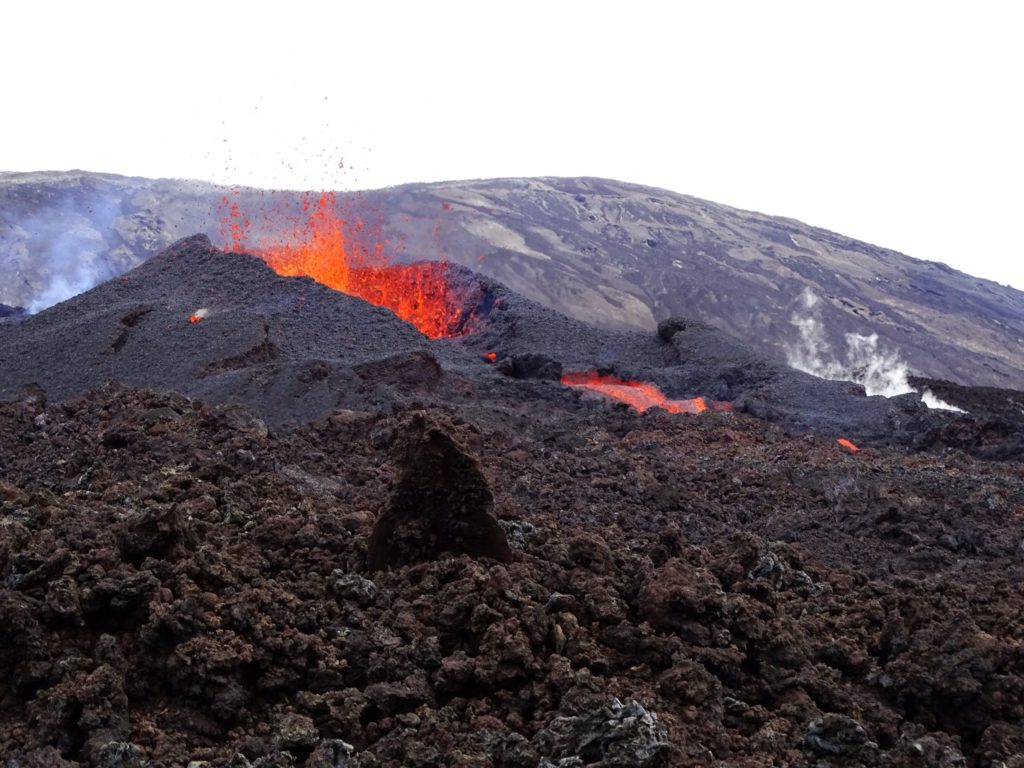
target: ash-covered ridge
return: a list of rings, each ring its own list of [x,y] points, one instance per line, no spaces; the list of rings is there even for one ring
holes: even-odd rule
[[[385,356],[426,350],[426,339],[388,311],[325,287],[307,278],[280,278],[258,258],[217,250],[204,235],[183,240],[136,269],[8,328],[0,347],[0,364],[5,370],[0,390],[7,398],[28,382],[40,383],[52,398],[61,399],[85,393],[114,380],[130,385],[253,405],[277,421],[310,418],[340,407],[358,366]]]

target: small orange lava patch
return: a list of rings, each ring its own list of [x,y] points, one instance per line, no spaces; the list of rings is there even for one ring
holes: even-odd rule
[[[493,351],[489,351],[484,353],[483,353],[482,357],[487,361],[492,363],[496,361],[497,357],[497,353]]]
[[[200,315],[196,314],[192,314],[189,318],[189,322],[194,324],[199,322],[203,319]]]
[[[856,453],[860,451],[859,447],[847,439],[845,438],[838,438],[836,441],[839,445],[846,448],[852,452],[852,453]]]

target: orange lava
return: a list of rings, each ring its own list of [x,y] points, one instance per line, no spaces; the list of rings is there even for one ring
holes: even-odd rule
[[[189,322],[193,324],[200,322],[203,319],[201,315],[196,314],[192,314],[189,318]]]
[[[702,397],[685,400],[675,400],[667,398],[658,387],[650,383],[620,379],[614,376],[600,374],[595,371],[568,372],[560,378],[564,385],[598,392],[606,396],[626,403],[641,413],[653,407],[659,407],[671,413],[684,413],[697,414],[708,410],[732,412],[731,403],[707,400]]]
[[[839,445],[848,449],[853,453],[856,453],[860,451],[859,447],[857,446],[846,438],[838,438],[836,441]]]
[[[482,357],[487,361],[492,363],[497,360],[497,353],[493,351],[490,351],[483,353]]]
[[[231,240],[233,250],[254,253],[282,276],[308,276],[329,287],[387,308],[431,338],[449,337],[465,332],[464,296],[452,288],[447,278],[448,265],[439,261],[408,265],[390,263],[387,251],[391,241],[383,238],[381,225],[368,226],[361,216],[341,218],[336,213],[336,194],[327,192],[315,197],[308,194],[303,202],[302,215],[292,222],[292,229],[262,239],[255,247],[248,244],[251,221],[240,212],[237,204],[223,200],[229,214],[221,221]]]

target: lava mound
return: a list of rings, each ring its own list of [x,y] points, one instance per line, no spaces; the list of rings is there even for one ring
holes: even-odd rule
[[[388,399],[387,393],[366,380],[373,363],[391,356],[413,360],[431,356],[427,338],[390,311],[301,277],[279,277],[259,258],[215,249],[204,235],[185,239],[131,272],[9,328],[0,345],[0,398],[10,398],[26,383],[38,383],[56,400],[83,394],[110,381],[188,394],[217,402],[240,402],[255,406],[270,423],[308,420],[344,406],[366,407]],[[464,316],[483,317],[489,305],[485,290],[464,268],[445,265],[445,277],[466,303]]]

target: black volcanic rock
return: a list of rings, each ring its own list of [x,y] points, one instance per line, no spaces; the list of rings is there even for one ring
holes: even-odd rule
[[[534,378],[538,379],[559,380],[562,374],[562,367],[561,363],[543,354],[527,353],[502,358],[497,364],[497,369],[506,375],[518,379]]]
[[[659,322],[657,328],[657,334],[664,342],[671,342],[676,333],[685,329],[687,325],[686,319],[677,316],[673,316]]]

